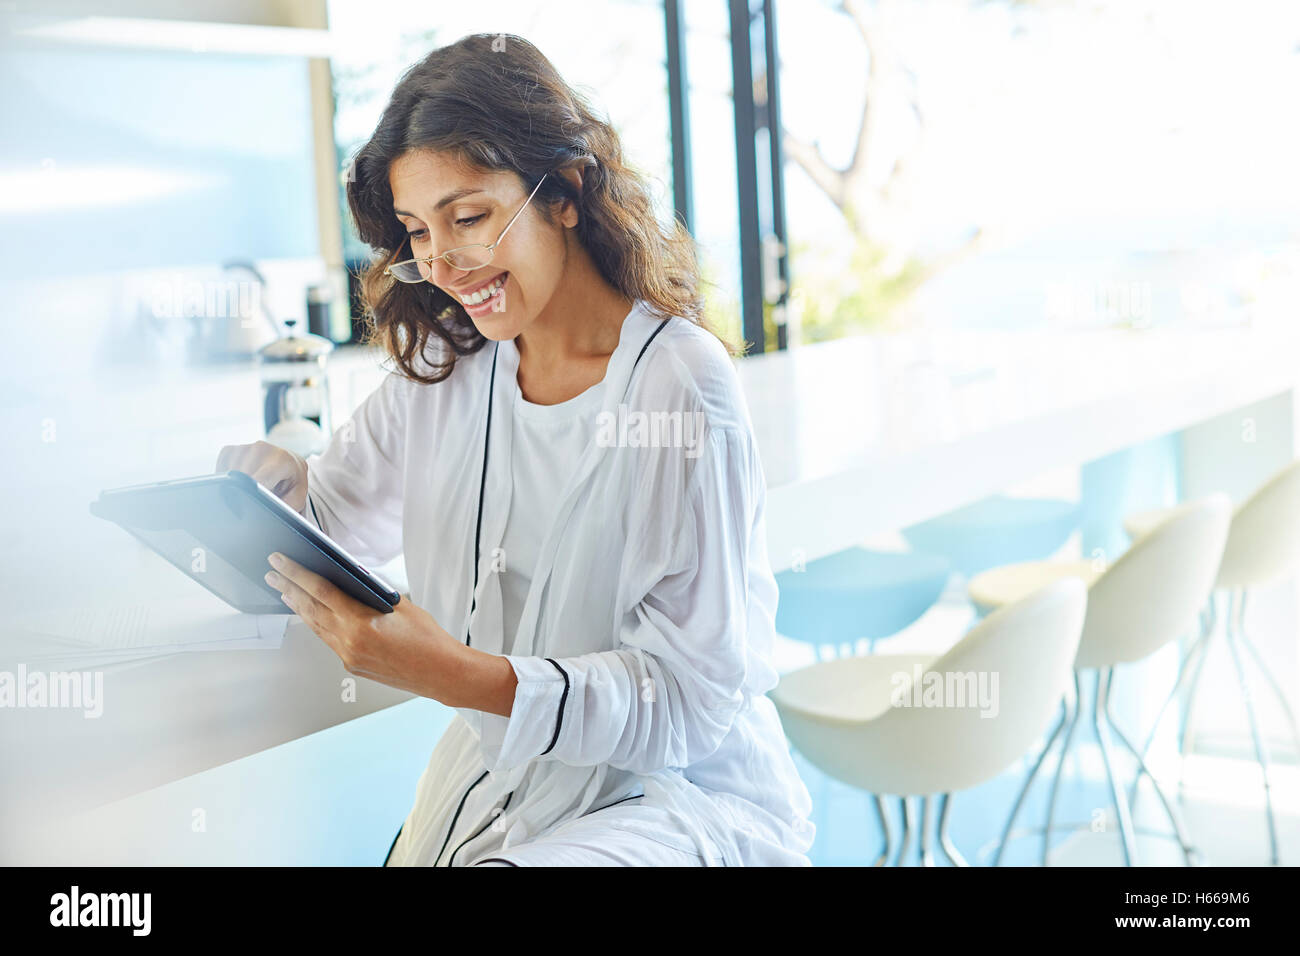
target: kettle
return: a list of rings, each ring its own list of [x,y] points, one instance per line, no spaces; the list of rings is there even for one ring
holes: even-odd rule
[[[223,274],[246,272],[253,280],[237,280],[232,278],[215,285],[214,302],[219,304],[212,314],[199,318],[198,344],[207,358],[219,360],[246,359],[277,338],[281,332],[266,302],[267,283],[262,273],[250,260],[229,260],[222,265]]]
[[[334,350],[334,343],[325,337],[309,333],[295,334],[296,319],[287,319],[283,322],[289,333],[261,348],[258,353],[264,397],[264,425],[268,441],[304,458],[324,451],[332,434],[330,419],[330,399],[326,366],[328,355]]]

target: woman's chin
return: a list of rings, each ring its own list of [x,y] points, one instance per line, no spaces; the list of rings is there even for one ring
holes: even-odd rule
[[[515,338],[520,332],[520,324],[506,312],[490,312],[482,316],[471,318],[477,330],[486,338],[493,341],[503,341]]]

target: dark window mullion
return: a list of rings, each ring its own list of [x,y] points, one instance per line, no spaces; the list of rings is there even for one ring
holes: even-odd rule
[[[776,327],[777,336],[776,349],[781,350],[788,348],[787,326],[785,319],[790,286],[789,247],[785,215],[784,182],[784,170],[779,81],[779,62],[777,48],[777,29],[775,13],[775,0],[764,0],[767,109],[766,113],[769,135],[772,205],[772,224],[775,237],[782,247],[778,261],[778,276],[782,284],[782,290],[776,304],[778,320]]]
[[[693,230],[694,219],[689,126],[689,89],[686,65],[685,28],[679,0],[664,0],[666,39],[666,63],[668,78],[669,110],[672,162],[672,177],[675,212],[689,232]]]
[[[737,170],[738,201],[741,257],[741,294],[742,334],[747,344],[746,355],[766,350],[763,311],[761,248],[758,216],[757,163],[752,51],[750,37],[752,18],[748,0],[729,0]]]

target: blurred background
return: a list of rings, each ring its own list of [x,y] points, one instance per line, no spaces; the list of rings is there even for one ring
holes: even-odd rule
[[[292,624],[243,620],[86,507],[105,488],[209,472],[220,446],[270,437],[305,454],[318,448],[387,373],[382,357],[363,344],[354,277],[369,255],[348,218],[342,178],[403,71],[432,49],[474,32],[521,34],[535,44],[619,129],[628,158],[651,179],[661,219],[681,218],[700,243],[710,315],[749,346],[738,360],[768,472],[772,563],[782,575],[779,669],[790,674],[838,654],[944,652],[990,609],[970,587],[980,573],[1029,560],[1111,562],[1135,541],[1133,516],[1226,493],[1238,508],[1295,461],[1299,357],[1290,334],[1300,316],[1300,6],[1281,0],[596,0],[487,0],[469,5],[370,0],[5,1],[0,3],[0,294],[9,361],[0,380],[4,437],[0,669],[89,667],[105,674],[105,716],[0,708],[0,742],[27,772],[0,781],[0,862],[372,863],[381,861],[449,711],[367,683],[355,700],[336,700],[340,669]],[[1204,686],[1155,739],[1151,769],[1189,780],[1183,812],[1213,863],[1267,863],[1300,850],[1300,803],[1292,715],[1300,682],[1295,585],[1279,570],[1253,589],[1247,631],[1258,634],[1259,672],[1237,680],[1229,643],[1207,644]],[[871,863],[885,834],[863,789],[798,757],[816,805],[816,864]],[[1121,830],[1097,748],[1086,740],[1063,767],[1060,820],[1109,819],[1099,830],[1053,836],[1062,862],[1120,863]],[[1196,638],[1189,627],[1115,678],[1118,717],[1144,742]],[[1034,754],[953,801],[952,834],[970,862],[985,862]],[[806,572],[849,554],[870,559],[828,592],[888,615],[829,633],[797,618]],[[1138,838],[1143,862],[1181,861],[1176,841]],[[1261,686],[1251,715],[1238,685]],[[937,573],[897,556],[941,558]],[[401,560],[380,571],[404,584]]]

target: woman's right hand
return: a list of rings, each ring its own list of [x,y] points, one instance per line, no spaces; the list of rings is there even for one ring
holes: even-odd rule
[[[298,513],[302,514],[307,502],[308,467],[306,461],[297,455],[263,440],[249,444],[225,446],[219,451],[215,471],[219,473],[230,470],[237,470],[247,474],[273,493]]]

